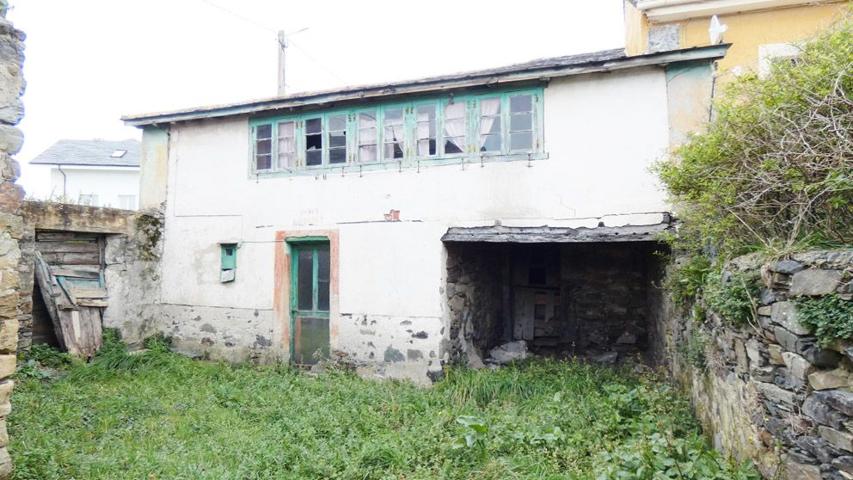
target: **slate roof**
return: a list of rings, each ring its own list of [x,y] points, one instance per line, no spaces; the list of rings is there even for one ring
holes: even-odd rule
[[[333,90],[315,91],[228,104],[204,106],[172,111],[123,116],[122,120],[128,125],[141,126],[199,119],[261,113],[323,106],[413,94],[424,94],[516,82],[541,80],[555,77],[654,65],[659,65],[682,61],[715,59],[723,56],[728,45],[706,46],[632,56],[626,56],[624,49],[614,49],[574,55],[546,58],[495,68],[396,82],[337,88]]]
[[[96,166],[139,167],[140,149],[140,142],[134,139],[130,139],[118,141],[100,140],[73,140],[66,139],[58,141],[46,150],[30,161],[30,164],[61,165]],[[118,150],[127,151],[123,156],[115,158],[111,155]]]

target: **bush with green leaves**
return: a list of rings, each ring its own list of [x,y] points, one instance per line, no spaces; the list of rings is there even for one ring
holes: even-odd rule
[[[731,272],[717,270],[708,274],[703,291],[703,298],[709,309],[716,313],[731,324],[741,326],[750,323],[754,318],[760,288],[756,274],[744,272]]]
[[[715,118],[705,133],[694,136],[670,158],[657,164],[656,170],[676,207],[684,226],[679,231],[677,245],[691,253],[697,253],[710,244],[723,260],[757,249],[788,250],[812,246],[850,245],[853,240],[853,102],[849,96],[853,85],[853,22],[849,13],[837,26],[803,45],[796,61],[774,63],[767,78],[746,74],[731,82],[714,104]]]
[[[711,270],[711,262],[704,256],[698,255],[688,257],[681,262],[673,266],[668,272],[664,283],[664,287],[669,293],[674,301],[678,305],[684,305],[695,299],[704,286],[707,276]]]
[[[795,303],[799,322],[812,330],[820,343],[824,347],[838,340],[853,340],[853,301],[843,299],[836,294],[819,297],[806,297],[797,299]]]

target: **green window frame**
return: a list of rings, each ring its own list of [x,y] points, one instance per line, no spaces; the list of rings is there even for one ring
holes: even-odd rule
[[[220,280],[222,283],[233,282],[236,276],[237,260],[237,255],[238,245],[235,243],[222,243],[220,246]]]
[[[255,175],[315,173],[319,170],[380,167],[391,164],[409,166],[422,162],[442,164],[468,160],[513,160],[546,158],[543,139],[543,87],[494,91],[472,94],[422,98],[408,102],[390,102],[348,109],[320,110],[293,115],[250,119],[252,155],[250,172]]]

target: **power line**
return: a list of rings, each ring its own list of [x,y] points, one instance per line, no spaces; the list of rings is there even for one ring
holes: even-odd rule
[[[339,81],[345,84],[348,82],[344,79],[333,70],[326,66],[321,62],[314,57],[298,44],[290,39],[289,43],[294,46],[302,52],[309,60],[313,62],[333,77]]]
[[[274,28],[220,5],[210,0],[201,0],[202,2],[244,22],[251,24],[265,31],[278,35],[278,30]],[[307,50],[291,40],[288,34],[287,44],[293,45],[302,52],[305,57],[337,80],[345,84],[348,82],[340,75],[308,52]],[[305,28],[291,34],[301,33]],[[288,46],[286,45],[280,45],[280,48]],[[277,43],[282,43],[277,38]]]
[[[238,13],[234,11],[222,6],[215,3],[209,0],[200,0],[206,4],[230,15],[245,22],[252,24],[264,30],[276,34],[277,30],[253,19]]]

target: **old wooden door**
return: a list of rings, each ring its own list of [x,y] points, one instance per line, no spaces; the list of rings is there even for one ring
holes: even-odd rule
[[[291,301],[292,337],[291,343],[292,361],[297,364],[311,365],[329,356],[330,255],[329,242],[292,243]]]

